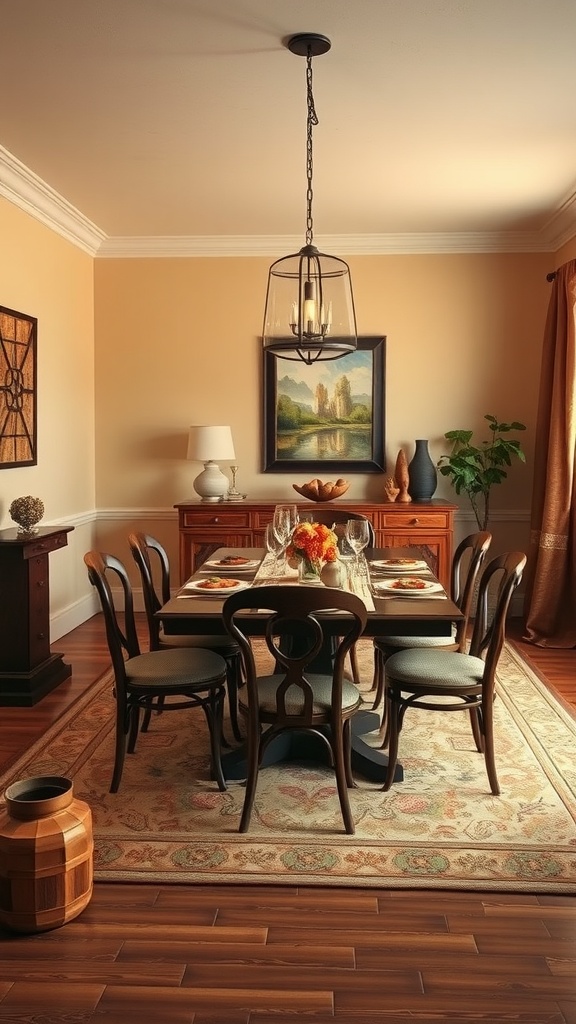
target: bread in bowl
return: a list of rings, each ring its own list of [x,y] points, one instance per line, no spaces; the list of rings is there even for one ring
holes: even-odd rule
[[[302,485],[292,484],[293,487],[299,494],[308,499],[317,502],[326,502],[334,500],[344,494],[349,489],[349,482],[343,479],[339,479],[335,482],[331,481],[324,483],[316,478]]]

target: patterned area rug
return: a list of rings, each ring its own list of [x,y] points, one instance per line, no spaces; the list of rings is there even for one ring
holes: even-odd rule
[[[221,794],[208,775],[208,738],[202,712],[184,712],[155,716],[149,733],[140,735],[136,754],[127,757],[119,794],[108,793],[113,757],[113,704],[110,675],[105,676],[0,782],[3,788],[16,778],[45,774],[64,774],[74,779],[74,793],[92,806],[95,835],[95,873],[98,880],[363,886],[576,893],[576,723],[511,647],[507,644],[500,660],[498,696],[495,705],[497,762],[502,796],[490,795],[482,756],[476,753],[466,715],[417,712],[408,713],[399,748],[406,779],[384,794],[378,785],[360,778],[351,798],[357,835],[344,835],[333,774],[328,767],[285,763],[262,770],[249,834],[237,833],[245,788],[237,781]],[[360,642],[360,666],[368,689],[372,668],[371,642]]]

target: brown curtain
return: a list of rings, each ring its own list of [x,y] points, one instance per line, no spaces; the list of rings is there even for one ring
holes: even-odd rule
[[[526,638],[536,644],[545,647],[569,648],[576,646],[576,353],[576,260],[571,260],[558,270],[553,282],[544,335],[536,438],[531,520],[531,533],[526,576],[527,583],[525,604]]]

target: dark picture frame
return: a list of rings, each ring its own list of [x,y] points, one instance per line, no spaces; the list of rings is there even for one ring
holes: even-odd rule
[[[323,477],[332,473],[382,473],[385,469],[385,336],[363,336],[358,338],[357,351],[335,360],[321,361],[311,365],[282,358],[263,350],[263,472],[321,472]]]
[[[0,305],[0,469],[37,465],[37,318]]]

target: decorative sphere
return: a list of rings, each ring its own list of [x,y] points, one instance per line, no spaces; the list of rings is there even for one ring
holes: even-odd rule
[[[15,521],[23,532],[32,532],[34,528],[40,521],[44,514],[44,503],[38,498],[29,495],[20,497],[12,501],[9,510],[10,517]]]

